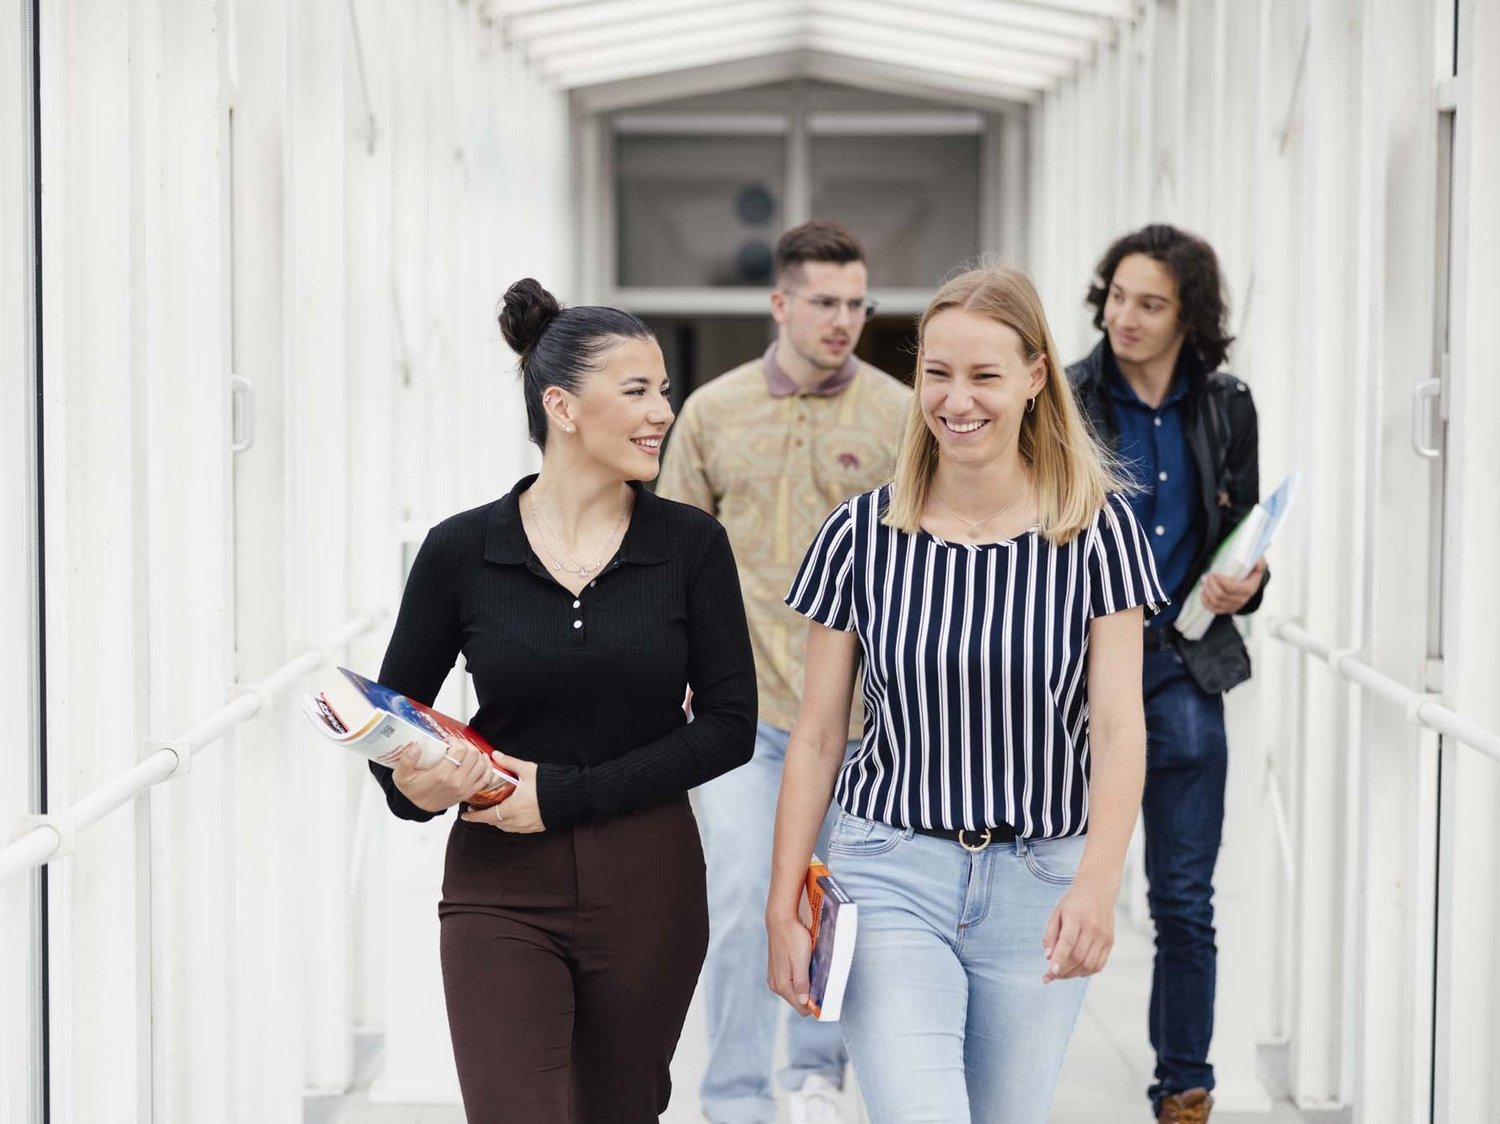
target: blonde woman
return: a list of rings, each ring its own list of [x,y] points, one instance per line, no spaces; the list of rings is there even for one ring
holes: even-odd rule
[[[1128,838],[1141,800],[1145,758],[1141,679],[1143,618],[1164,604],[1149,544],[1121,493],[1126,486],[1090,439],[1064,375],[1036,291],[1019,270],[986,268],[945,284],[921,318],[916,392],[893,484],[845,501],[829,516],[806,556],[786,602],[810,619],[804,694],[787,752],[780,794],[767,913],[770,987],[806,1014],[809,935],[796,916],[805,866],[831,795],[841,810],[828,845],[830,865],[861,907],[860,932],[842,1023],[859,1083],[874,1124],[1026,1124],[1045,1121],[1088,976],[1103,968],[1112,946],[1113,912]],[[844,762],[847,714],[861,658],[865,718],[861,746]]]

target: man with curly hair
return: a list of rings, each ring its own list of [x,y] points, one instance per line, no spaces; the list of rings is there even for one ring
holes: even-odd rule
[[[1144,641],[1144,695],[1148,733],[1148,770],[1143,803],[1148,897],[1157,937],[1148,1029],[1157,1060],[1150,1098],[1159,1122],[1202,1124],[1212,1107],[1213,1071],[1207,1059],[1213,1029],[1216,968],[1211,884],[1222,830],[1227,757],[1222,694],[1251,675],[1248,653],[1231,616],[1256,610],[1269,574],[1262,560],[1243,581],[1212,574],[1204,579],[1204,604],[1217,615],[1203,639],[1190,642],[1173,628],[1177,612],[1219,545],[1259,500],[1257,413],[1248,386],[1220,368],[1230,344],[1222,279],[1214,251],[1204,240],[1161,223],[1121,237],[1102,256],[1088,298],[1103,336],[1091,354],[1068,369],[1069,378],[1099,440],[1112,448],[1139,489],[1129,502],[1152,542],[1159,576],[1173,606],[1147,623]]]

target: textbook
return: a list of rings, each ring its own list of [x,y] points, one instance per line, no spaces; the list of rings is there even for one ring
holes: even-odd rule
[[[1223,574],[1235,579],[1242,579],[1264,555],[1281,529],[1296,494],[1298,475],[1294,472],[1264,501],[1257,503],[1216,550],[1205,572]],[[1190,591],[1174,624],[1177,631],[1188,640],[1201,640],[1216,616],[1202,603],[1202,577]]]
[[[809,972],[809,1003],[817,1020],[830,1022],[839,1020],[857,935],[858,908],[821,860],[814,854],[809,865],[806,881],[806,900],[812,944]]]
[[[442,760],[452,747],[467,744],[490,758],[493,748],[469,726],[347,669],[339,668],[340,677],[332,677],[318,693],[304,696],[303,710],[321,734],[370,760],[393,768],[401,753],[412,743],[420,749],[419,765],[426,768]],[[510,796],[518,779],[513,774],[492,765],[486,787],[467,800],[471,807],[491,807]]]

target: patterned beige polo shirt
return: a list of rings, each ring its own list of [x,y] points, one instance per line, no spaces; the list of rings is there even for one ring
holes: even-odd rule
[[[773,350],[713,380],[689,397],[671,431],[657,488],[658,495],[692,504],[717,517],[726,528],[736,557],[756,661],[761,720],[785,730],[793,726],[801,696],[807,621],[782,603],[807,548],[824,519],[840,501],[892,479],[898,442],[910,407],[910,388],[873,366],[852,360],[821,384],[800,390],[775,366]],[[862,706],[856,692],[850,736],[859,734]]]

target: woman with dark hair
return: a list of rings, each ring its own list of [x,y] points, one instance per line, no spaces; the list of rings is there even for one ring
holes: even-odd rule
[[[396,816],[422,821],[460,804],[448,845],[440,915],[442,961],[450,1029],[469,1124],[608,1124],[655,1121],[669,1102],[669,1066],[706,949],[707,925],[703,858],[686,791],[747,761],[755,738],[756,678],[734,560],[721,525],[695,508],[657,498],[640,484],[656,477],[661,440],[673,420],[662,353],[649,329],[632,315],[602,307],[562,308],[536,281],[526,278],[508,290],[499,320],[506,342],[519,354],[530,435],[543,452],[541,473],[521,479],[506,496],[434,526],[415,559],[380,675],[382,684],[429,704],[462,652],[480,704],[470,724],[497,748],[495,762],[521,778],[514,794],[496,808],[466,809],[488,766],[473,749],[425,770],[410,761],[372,767]],[[689,725],[681,703],[691,687],[694,719]]]

